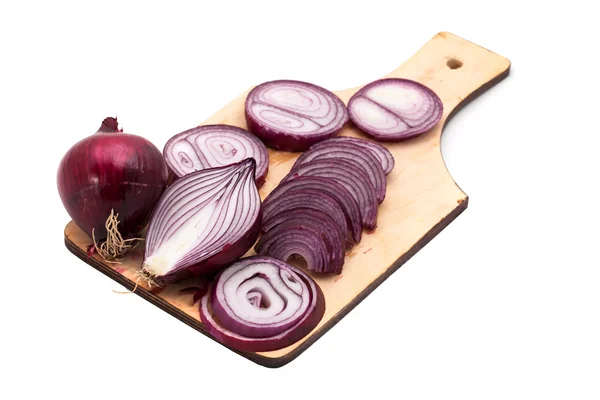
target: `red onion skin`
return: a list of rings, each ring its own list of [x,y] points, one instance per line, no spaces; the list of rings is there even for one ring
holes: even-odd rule
[[[267,173],[262,177],[256,180],[256,182],[257,188],[263,187],[262,186],[266,181],[266,177],[268,173],[268,170]]]
[[[119,231],[125,238],[138,235],[166,187],[168,172],[159,149],[149,141],[139,136],[117,131],[117,121],[111,118],[107,118],[98,132],[78,142],[65,154],[60,163],[57,176],[59,195],[68,213],[78,227],[91,237],[93,229],[96,240],[103,241],[106,237],[105,223],[112,210],[119,215]]]
[[[200,263],[184,268],[180,269],[160,277],[154,278],[158,284],[163,285],[174,282],[199,276],[213,276],[225,266],[234,262],[240,258],[250,250],[258,238],[261,229],[262,213],[262,208],[252,226],[244,236],[234,244],[228,244],[224,245],[221,251]]]

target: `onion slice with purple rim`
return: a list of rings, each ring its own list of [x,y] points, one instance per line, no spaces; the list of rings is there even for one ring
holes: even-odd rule
[[[347,237],[348,229],[346,218],[343,211],[334,198],[326,193],[316,190],[306,189],[299,195],[293,191],[286,196],[281,196],[273,200],[266,204],[263,201],[263,212],[262,231],[267,232],[279,223],[283,222],[289,217],[289,213],[296,210],[313,210],[322,212],[325,218],[330,220],[337,225],[345,238]]]
[[[342,232],[332,219],[325,218],[322,212],[310,210],[296,210],[288,213],[285,220],[280,223],[263,235],[255,247],[255,251],[261,255],[273,257],[287,262],[294,255],[300,255],[306,262],[307,268],[314,272],[340,274],[344,263],[345,251]]]
[[[245,116],[249,130],[262,140],[269,147],[280,150],[289,151],[303,151],[307,149],[313,144],[337,134],[349,118],[347,110],[341,99],[331,92],[319,86],[305,82],[290,80],[278,80],[263,83],[251,90],[247,97],[245,105]]]
[[[384,171],[385,175],[388,175],[393,169],[395,165],[395,159],[389,150],[381,144],[368,140],[358,138],[343,136],[340,136],[328,139],[320,143],[351,143],[362,147],[370,151],[379,161]]]
[[[378,203],[382,203],[385,198],[386,190],[386,178],[382,167],[379,161],[370,151],[363,147],[354,144],[341,142],[324,142],[316,144],[298,158],[292,168],[293,169],[305,163],[316,160],[329,159],[342,159],[350,163],[354,164],[355,168],[362,170],[369,178],[375,188]]]
[[[298,166],[290,171],[287,176],[283,178],[282,183],[293,179],[300,176],[315,176],[329,179],[338,183],[347,189],[358,204],[361,215],[363,226],[369,229],[374,229],[377,221],[378,203],[375,189],[368,176],[361,170],[356,168],[354,164],[348,161],[341,159],[324,159],[322,160],[315,160]]]
[[[267,208],[270,203],[275,201],[281,197],[295,196],[300,197],[305,190],[316,190],[329,195],[336,201],[344,213],[347,221],[347,225],[351,230],[354,243],[360,242],[362,233],[362,229],[360,211],[357,201],[353,198],[351,193],[343,186],[337,182],[331,179],[314,176],[299,176],[281,183],[267,196],[263,202],[263,209]]]
[[[213,273],[223,266],[235,261],[249,250],[256,240],[260,230],[261,214],[261,202],[254,178],[255,160],[250,158],[238,163],[223,167],[201,170],[182,177],[167,189],[156,207],[148,227],[146,238],[145,258],[142,267],[142,273],[149,279],[161,284],[193,276]]]
[[[324,315],[325,307],[325,300],[322,292],[312,278],[299,269],[274,258],[254,256],[243,259],[229,266],[218,275],[209,293],[201,299],[200,318],[210,334],[225,345],[241,351],[259,352],[277,350],[288,346],[300,340],[316,327]]]
[[[241,128],[229,125],[219,124],[221,125],[204,125],[187,130],[172,137],[165,145],[163,155],[168,168],[179,178],[193,172],[200,170],[233,164],[252,157],[256,162],[256,180],[258,188],[264,183],[268,170],[269,159],[266,147],[258,138]]]
[[[352,96],[348,104],[348,109],[351,119],[360,130],[378,140],[392,142],[405,140],[421,134],[429,130],[440,121],[443,111],[443,105],[436,93],[426,86],[412,80],[395,78],[389,78],[373,82],[365,86]]]

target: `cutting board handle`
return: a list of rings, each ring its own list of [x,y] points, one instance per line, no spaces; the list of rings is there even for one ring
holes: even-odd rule
[[[441,32],[436,35],[405,63],[386,76],[392,77],[413,79],[424,84],[434,90],[442,100],[445,108],[443,118],[447,119],[455,112],[478,95],[508,75],[511,64],[509,60],[484,48],[448,32]]]

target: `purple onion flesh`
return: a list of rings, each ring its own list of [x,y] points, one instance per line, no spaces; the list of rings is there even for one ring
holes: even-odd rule
[[[283,178],[282,183],[296,178],[302,176],[320,177],[329,179],[338,183],[347,189],[358,204],[361,215],[362,225],[368,229],[374,229],[376,226],[378,208],[378,203],[375,189],[368,176],[361,170],[356,168],[354,164],[343,159],[324,159],[322,160],[314,160],[298,166],[290,171],[287,176]]]
[[[385,198],[387,181],[383,169],[379,161],[370,151],[363,147],[351,143],[328,141],[316,144],[298,158],[292,168],[293,169],[303,164],[314,160],[331,159],[342,159],[353,164],[355,168],[362,170],[369,178],[375,189],[378,203],[382,203]]]
[[[195,171],[233,164],[252,157],[256,163],[256,181],[259,188],[264,182],[268,172],[269,159],[266,147],[258,138],[241,128],[229,125],[206,125],[193,128],[178,134],[173,137],[166,143],[163,153],[165,161],[169,168],[178,178]]]
[[[385,175],[388,175],[393,169],[395,165],[395,159],[389,150],[381,144],[368,140],[344,136],[340,136],[332,138],[326,140],[320,143],[351,143],[362,147],[370,151],[379,161],[384,171]]]
[[[287,261],[294,255],[301,256],[306,262],[308,269],[314,272],[340,274],[344,263],[345,252],[344,235],[332,219],[324,218],[324,213],[311,210],[296,210],[288,213],[287,218],[263,235],[255,247],[257,254],[268,256]]]
[[[307,270],[317,273],[342,273],[345,258],[345,243],[348,248],[360,240],[363,225],[371,229],[375,228],[378,203],[384,200],[386,189],[386,176],[394,167],[394,158],[388,150],[379,144],[360,139],[339,137],[325,140],[314,145],[297,159],[290,172],[266,198],[263,204],[263,235],[255,246],[255,252],[262,256],[268,256],[287,262],[298,256],[305,261]]]
[[[236,260],[248,251],[255,242],[260,230],[261,214],[261,203],[254,176],[255,160],[250,158],[228,166],[201,170],[184,176],[171,185],[164,193],[155,210],[148,227],[146,238],[145,258],[142,267],[142,272],[158,283],[162,284],[194,276],[214,273],[220,268]]]
[[[346,188],[337,182],[333,180],[316,176],[298,176],[293,179],[281,183],[267,196],[263,202],[263,210],[270,205],[268,204],[275,201],[281,197],[295,196],[300,197],[304,191],[310,190],[311,191],[317,190],[330,196],[335,200],[342,210],[346,218],[347,226],[351,230],[354,243],[360,242],[362,234],[362,227],[359,207],[357,202]]]
[[[311,277],[299,269],[274,258],[254,256],[242,259],[223,270],[217,277],[210,292],[201,299],[200,318],[210,334],[223,344],[238,350],[254,352],[277,350],[291,345],[304,337],[314,329],[322,319],[325,309],[325,300],[321,290]]]
[[[443,113],[443,105],[441,99],[428,87],[412,80],[395,78],[387,78],[370,83],[353,95],[348,104],[348,109],[351,119],[360,130],[378,140],[392,142],[405,140],[416,136],[428,131],[439,122]]]
[[[327,272],[340,273],[344,263],[344,237],[342,231],[333,219],[322,211],[311,209],[295,209],[283,214],[276,215],[273,220],[273,225],[255,246],[255,250],[259,255],[271,256],[287,262],[295,255],[304,257],[308,270],[316,272]],[[304,246],[299,246],[303,249],[297,250],[292,249],[299,243],[295,235],[301,231],[306,231],[315,238],[308,238],[302,243],[307,243],[316,239],[315,246],[307,253]],[[316,254],[317,249],[324,251],[321,255]],[[291,245],[290,240],[296,244]]]
[[[333,136],[337,134],[348,120],[348,112],[342,100],[331,92],[321,87],[309,83],[291,80],[278,80],[264,83],[256,87],[248,94],[245,105],[245,116],[249,130],[263,141],[267,146],[278,150],[291,151],[303,151],[307,149],[313,144]]]
[[[263,214],[262,231],[267,232],[279,223],[285,221],[288,217],[290,212],[297,210],[314,210],[322,212],[325,218],[330,219],[337,224],[345,239],[347,237],[348,229],[346,218],[343,211],[334,198],[326,193],[311,189],[306,189],[299,196],[297,192],[288,192],[288,196],[280,196],[267,203],[263,202]]]

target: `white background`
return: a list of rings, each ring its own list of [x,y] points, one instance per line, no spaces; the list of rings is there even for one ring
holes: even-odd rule
[[[598,162],[598,41],[600,37],[592,2],[460,1],[306,1],[200,1],[159,6],[152,3],[57,1],[4,1],[0,7],[0,119],[2,126],[2,235],[0,397],[7,399],[34,398],[90,399],[183,398],[337,399],[357,397],[423,399],[600,399],[600,295]],[[310,81],[335,90],[364,84],[392,71],[439,31],[449,31],[511,59],[512,75],[461,111],[448,126],[443,137],[443,154],[452,175],[470,198],[469,209],[298,359],[277,371],[260,367],[218,345],[137,296],[113,294],[123,288],[71,255],[63,246],[63,227],[69,220],[56,191],[56,171],[60,158],[72,144],[95,131],[103,117],[116,114],[127,131],[145,136],[161,148],[171,135],[198,124],[248,87],[266,80],[288,78]]]

